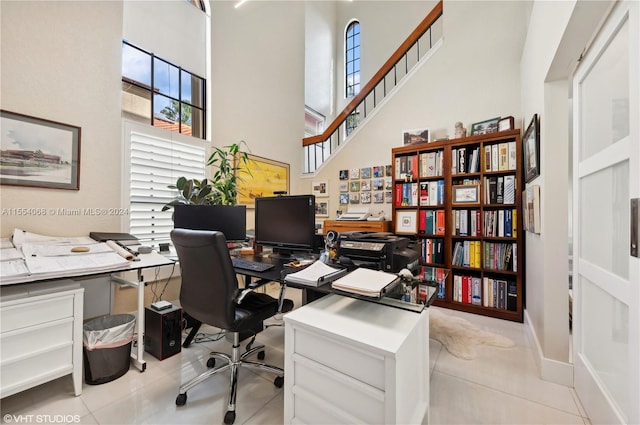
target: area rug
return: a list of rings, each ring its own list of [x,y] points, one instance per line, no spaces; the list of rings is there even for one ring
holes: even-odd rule
[[[451,354],[456,357],[469,360],[475,358],[477,354],[477,347],[482,344],[496,347],[507,348],[515,346],[515,344],[511,339],[480,328],[465,319],[444,313],[436,309],[429,309],[430,333],[430,338],[440,342],[447,350]]]

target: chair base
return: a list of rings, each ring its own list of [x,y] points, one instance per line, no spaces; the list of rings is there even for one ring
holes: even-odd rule
[[[218,352],[211,352],[207,366],[213,367],[211,369],[194,378],[185,384],[181,385],[179,390],[179,394],[176,399],[176,405],[181,406],[186,404],[187,396],[187,391],[196,386],[210,377],[223,371],[230,370],[231,374],[230,388],[227,411],[223,422],[228,425],[235,421],[235,415],[238,373],[240,367],[245,367],[257,370],[263,370],[275,374],[274,386],[281,388],[284,383],[284,373],[283,369],[278,367],[269,365],[265,363],[246,360],[245,359],[250,356],[257,353],[260,358],[260,353],[264,353],[264,345],[259,345],[252,347],[240,355],[240,333],[234,332],[230,334],[233,338],[232,354],[230,356],[224,353]],[[224,364],[218,368],[214,368],[215,364],[215,359],[223,360]]]

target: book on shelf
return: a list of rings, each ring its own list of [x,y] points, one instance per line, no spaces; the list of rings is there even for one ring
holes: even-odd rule
[[[330,266],[318,260],[310,265],[297,272],[287,274],[284,278],[285,283],[286,282],[296,283],[308,286],[316,287],[331,282],[347,273],[347,269],[338,269]]]

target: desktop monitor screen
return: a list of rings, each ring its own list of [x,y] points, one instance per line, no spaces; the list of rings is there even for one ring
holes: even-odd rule
[[[315,229],[315,195],[296,195],[292,196],[260,197],[255,199],[255,241],[257,245],[272,247],[276,253],[283,257],[290,256],[296,251],[312,251],[314,247]]]
[[[208,230],[221,231],[225,236],[228,241],[240,241],[246,239],[246,206],[214,205],[176,205],[174,208],[174,228],[182,228],[196,230]]]

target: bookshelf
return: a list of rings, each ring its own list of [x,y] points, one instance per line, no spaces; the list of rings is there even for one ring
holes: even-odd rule
[[[421,241],[423,262],[427,265],[452,269],[446,280],[444,297],[436,300],[433,305],[519,322],[523,322],[524,274],[524,250],[522,220],[522,158],[520,130],[512,130],[444,141],[403,146],[392,149],[392,169],[394,177],[392,216],[397,224],[399,216],[404,222],[416,219],[415,226],[407,225],[408,229],[417,228],[415,236]],[[400,229],[396,223],[396,233]]]

